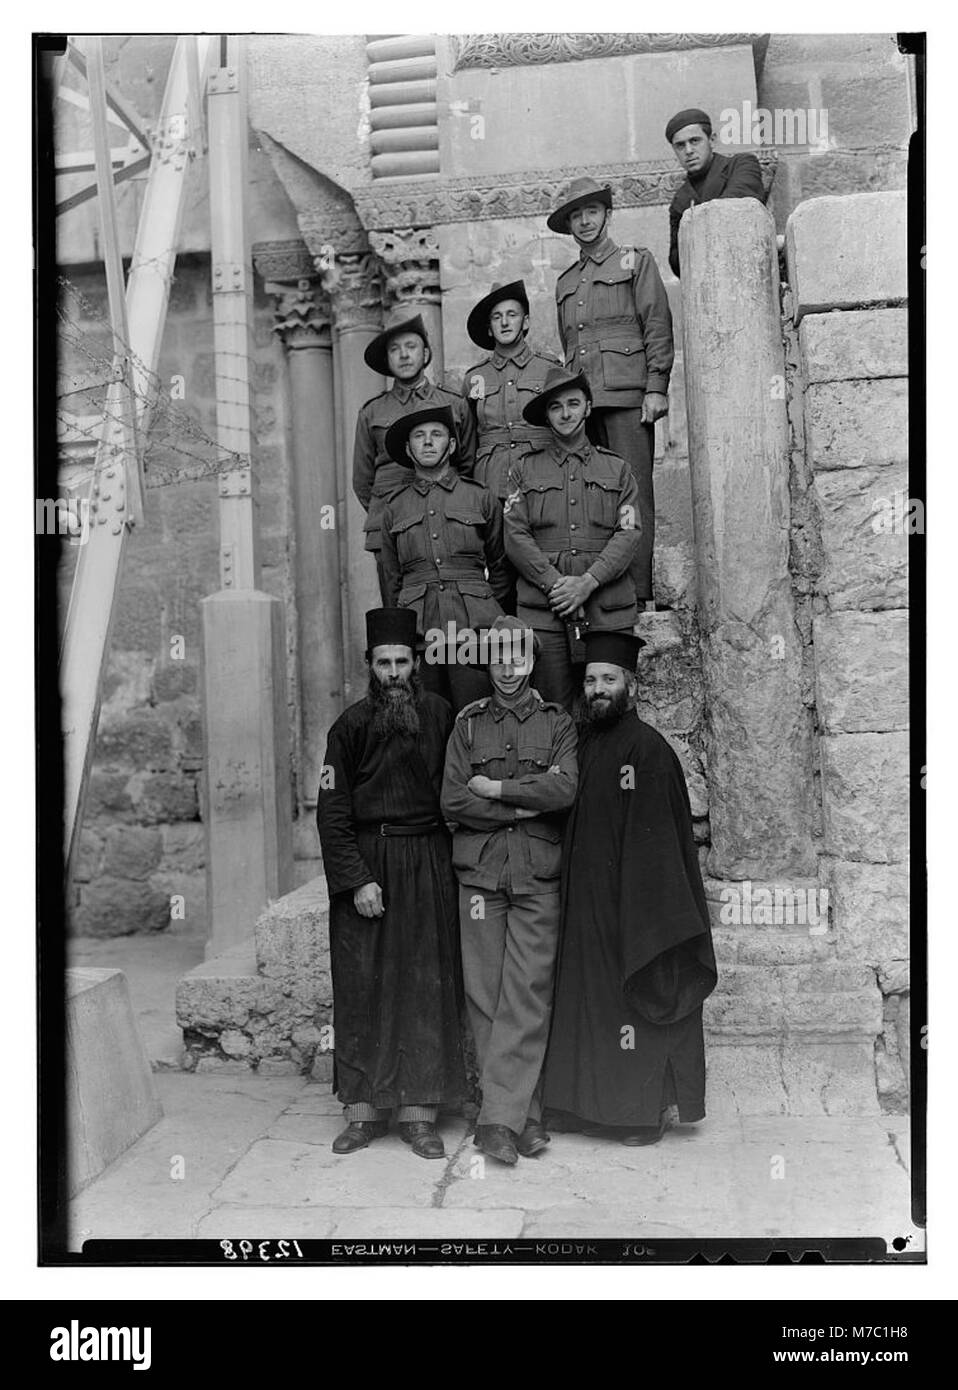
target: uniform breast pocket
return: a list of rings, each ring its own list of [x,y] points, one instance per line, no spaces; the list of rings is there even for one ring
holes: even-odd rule
[[[491,739],[487,741],[479,737],[474,744],[470,752],[469,760],[471,768],[471,775],[481,775],[497,780],[501,779],[504,774],[505,761],[503,752],[499,745]]]
[[[533,774],[547,772],[550,765],[551,750],[549,746],[544,744],[524,741],[520,738],[518,750],[518,758],[522,772]]]
[[[635,317],[631,267],[621,265],[618,256],[613,256],[608,262],[597,270],[593,278],[592,293],[592,306],[594,320],[598,326],[605,320],[610,318]],[[621,254],[625,256],[625,248]]]
[[[617,484],[605,479],[594,479],[588,481],[585,488],[585,506],[587,519],[593,527],[610,534],[616,526],[619,489]]]
[[[477,507],[470,505],[456,505],[447,506],[445,514],[446,528],[450,553],[455,555],[484,557],[482,530],[485,524],[485,518]]]
[[[527,513],[533,530],[541,530],[558,526],[561,520],[562,498],[562,486],[559,481],[530,484],[525,492]]]
[[[477,374],[471,374],[470,382],[478,382],[482,393],[477,399],[477,420],[480,436],[483,430],[499,427],[503,422],[503,394],[501,382],[487,383]]]
[[[630,343],[611,343],[605,340],[601,345],[601,355],[603,384],[607,390],[636,390],[644,388],[647,378],[645,351],[643,347]]]
[[[423,518],[416,516],[410,516],[392,521],[389,527],[390,534],[394,537],[400,567],[404,569],[427,558],[427,553]]]

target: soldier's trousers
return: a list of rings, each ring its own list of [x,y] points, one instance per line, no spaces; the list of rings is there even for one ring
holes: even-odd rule
[[[582,692],[584,667],[572,663],[565,627],[559,630],[535,630],[541,649],[536,660],[532,681],[533,686],[545,700],[561,705],[567,712],[572,713],[576,699]]]
[[[554,884],[544,883],[534,895],[460,885],[460,922],[463,976],[468,1013],[475,1038],[483,1100],[478,1125],[504,1125],[519,1135],[528,1119],[541,1119],[540,1079],[544,1061],[552,1009],[559,920],[558,879]]]
[[[597,442],[628,462],[638,487],[639,499],[640,544],[630,570],[636,590],[636,597],[640,601],[652,599],[652,560],[654,541],[654,513],[653,464],[655,441],[654,425],[641,424],[642,407],[626,409],[595,407],[592,416]]]

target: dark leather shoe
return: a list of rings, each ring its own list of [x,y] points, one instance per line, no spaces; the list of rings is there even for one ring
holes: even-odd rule
[[[623,1144],[629,1146],[649,1146],[659,1142],[669,1126],[669,1109],[661,1111],[659,1125],[655,1126],[638,1127],[630,1131],[620,1139]]]
[[[512,1130],[502,1125],[485,1125],[477,1127],[474,1139],[474,1145],[487,1155],[509,1165],[515,1165],[518,1161],[518,1153],[516,1145],[516,1136]]]
[[[524,1129],[515,1142],[515,1146],[518,1152],[522,1157],[529,1158],[543,1151],[549,1145],[550,1137],[541,1121],[527,1120]]]
[[[333,1140],[332,1151],[338,1154],[349,1154],[365,1147],[373,1140],[384,1136],[388,1130],[388,1122],[380,1121],[353,1121]]]
[[[409,1144],[416,1155],[428,1159],[437,1159],[445,1157],[445,1151],[442,1139],[438,1133],[434,1122],[417,1121],[413,1122],[400,1122],[398,1126],[399,1135],[403,1142]]]

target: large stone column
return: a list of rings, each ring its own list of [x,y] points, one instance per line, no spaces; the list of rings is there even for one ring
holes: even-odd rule
[[[360,251],[337,255],[328,267],[322,255],[317,263],[332,307],[334,372],[336,396],[341,571],[343,580],[343,618],[345,691],[347,704],[361,697],[366,686],[365,647],[365,613],[381,604],[378,581],[373,554],[365,550],[364,511],[352,489],[352,455],[357,414],[362,404],[385,388],[385,380],[367,367],[363,359],[364,349],[382,327],[381,289],[379,265],[372,253]]]
[[[429,335],[433,354],[428,373],[438,384],[442,384],[444,362],[441,300],[439,246],[432,228],[408,228],[369,233],[369,242],[379,259],[382,271],[384,296],[384,317],[389,324],[421,313]]]
[[[789,441],[775,229],[771,214],[754,199],[707,202],[686,215],[680,228],[684,343],[690,462],[706,706],[707,761],[712,843],[707,868],[717,878],[736,879],[815,874],[813,766],[810,717],[802,701],[802,645],[796,626],[789,571]]]
[[[296,242],[256,247],[256,266],[276,304],[276,332],[285,346],[289,376],[295,544],[295,588],[297,611],[300,732],[299,800],[301,807],[315,807],[328,729],[343,708],[343,643],[339,545],[336,420],[330,307],[305,246]]]

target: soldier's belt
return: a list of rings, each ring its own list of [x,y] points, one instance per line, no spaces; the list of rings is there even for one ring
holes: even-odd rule
[[[431,583],[445,583],[466,581],[487,583],[483,568],[467,569],[460,569],[445,566],[439,567],[427,564],[417,564],[403,570],[402,579],[404,585],[412,581]]]
[[[510,429],[506,427],[496,427],[489,429],[483,429],[479,439],[479,451],[489,445],[495,445],[503,443],[527,443],[532,447],[543,447],[551,441],[551,432],[546,428],[526,427],[519,429]]]
[[[378,834],[382,837],[399,837],[425,835],[431,833],[440,828],[440,823],[437,819],[424,823],[412,824],[373,822],[363,822],[357,824],[357,829]]]

